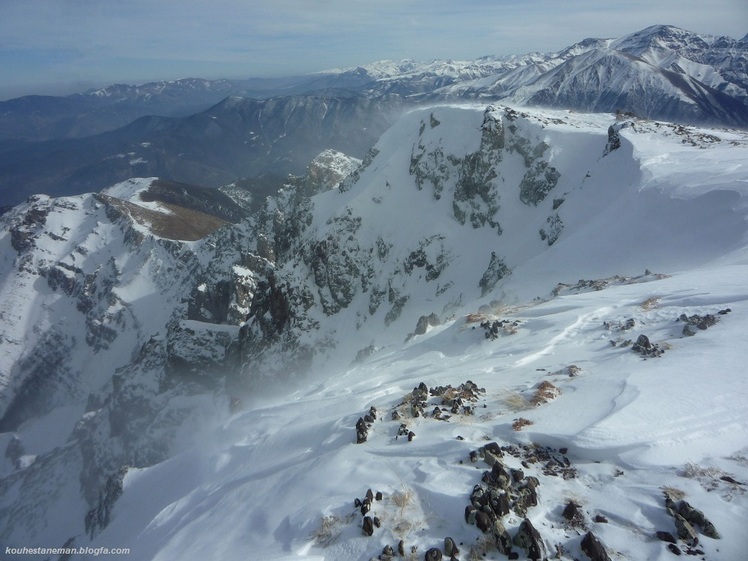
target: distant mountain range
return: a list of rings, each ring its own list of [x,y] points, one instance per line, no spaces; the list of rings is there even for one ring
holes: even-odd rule
[[[555,53],[482,58],[471,61],[381,61],[364,66],[297,77],[232,81],[191,79],[132,86],[119,85],[66,97],[29,96],[0,103],[0,207],[17,204],[34,193],[61,195],[97,190],[134,176],[154,176],[212,187],[223,186],[241,178],[272,174],[301,174],[310,160],[324,149],[337,149],[359,159],[404,110],[424,104],[447,101],[499,101],[519,105],[551,107],[590,112],[623,112],[646,118],[694,124],[733,127],[748,127],[748,36],[738,40],[694,33],[661,24],[617,39],[587,39]]]

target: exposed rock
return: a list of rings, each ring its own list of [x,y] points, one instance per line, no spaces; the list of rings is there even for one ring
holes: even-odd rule
[[[511,551],[513,542],[510,535],[499,518],[494,521],[492,530],[496,543],[497,548],[499,552],[506,555]]]
[[[690,545],[694,545],[698,543],[698,535],[696,531],[690,523],[684,519],[681,515],[676,513],[674,517],[678,537]]]
[[[492,290],[500,280],[510,274],[512,272],[502,259],[497,256],[495,252],[492,252],[486,271],[483,274],[478,284],[481,289],[481,295],[484,296]]]
[[[585,554],[593,561],[611,561],[603,545],[595,535],[591,532],[588,532],[582,540],[581,547]]]
[[[534,161],[528,170],[520,183],[520,199],[524,204],[536,206],[541,203],[555,186],[560,178],[560,174],[556,168],[550,165],[544,160]]]
[[[504,145],[504,130],[501,118],[492,107],[488,107],[484,113],[480,148],[477,152],[466,155],[462,158],[454,191],[453,206],[453,213],[458,222],[465,224],[468,220],[474,229],[488,225],[496,230],[499,235],[503,232],[500,225],[494,218],[499,209],[499,193],[494,181],[498,176],[496,166],[502,159],[502,149]]]
[[[455,556],[459,553],[459,549],[456,544],[454,540],[450,537],[446,537],[444,540],[444,547],[443,545],[444,554],[449,557]]]
[[[662,531],[657,531],[656,533],[656,537],[662,541],[668,542],[669,543],[676,543],[676,539],[670,532]]]
[[[368,428],[363,418],[364,417],[360,417],[356,424],[356,443],[359,444],[366,442],[368,437]]]
[[[584,516],[581,510],[577,504],[571,501],[567,503],[567,504],[562,513],[563,518],[564,518],[569,522],[571,526],[576,527],[580,527],[584,526]]]
[[[424,559],[427,561],[442,561],[443,556],[441,550],[437,548],[431,548],[426,551]]]
[[[123,494],[123,480],[129,468],[123,467],[109,478],[104,489],[100,495],[97,506],[88,512],[85,518],[85,526],[86,532],[91,539],[108,526],[111,520],[111,514],[115,501]]]
[[[632,346],[632,350],[638,353],[645,358],[650,357],[660,357],[665,352],[657,344],[653,344],[646,335],[642,334],[638,336],[636,341]]]
[[[372,536],[374,531],[374,525],[373,520],[370,516],[366,516],[363,518],[362,529],[364,535],[368,536]]]
[[[720,539],[720,536],[714,525],[706,517],[703,512],[693,507],[687,501],[680,501],[677,506],[677,513],[692,525],[697,526],[704,535],[713,539]]]
[[[490,531],[492,527],[492,521],[490,516],[485,512],[480,510],[475,513],[475,524],[484,534]]]
[[[620,131],[624,128],[630,127],[632,123],[629,121],[615,123],[608,128],[608,139],[603,154],[604,157],[621,147]]]
[[[524,518],[517,531],[513,539],[514,545],[526,550],[529,559],[535,561],[547,558],[546,548],[540,535],[529,519]]]
[[[705,330],[715,325],[719,321],[718,317],[712,314],[701,315],[695,314],[691,316],[687,316],[686,314],[681,314],[678,319],[685,324],[682,330],[682,334],[685,336],[693,336],[700,330]],[[718,311],[718,315],[725,315],[730,312],[730,308]]]
[[[415,331],[409,337],[416,335],[422,335],[426,333],[429,327],[434,327],[440,325],[441,322],[439,318],[435,313],[432,313],[428,316],[420,316],[417,323]]]
[[[546,241],[549,247],[551,246],[557,241],[563,230],[564,226],[563,222],[557,213],[548,217],[546,220],[549,229],[541,228],[539,232],[541,240]]]

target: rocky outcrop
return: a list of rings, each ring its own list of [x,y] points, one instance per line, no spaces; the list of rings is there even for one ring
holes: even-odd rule
[[[481,289],[481,295],[484,296],[493,290],[500,280],[512,272],[511,271],[504,261],[504,260],[498,257],[495,252],[491,252],[489,263],[478,284]]]
[[[498,185],[494,182],[498,176],[497,167],[503,159],[503,149],[505,145],[503,123],[495,108],[490,106],[485,110],[481,131],[481,140],[479,150],[462,158],[454,191],[453,210],[454,217],[462,224],[469,222],[475,229],[488,225],[500,235],[503,231],[495,216],[500,207],[500,197]]]

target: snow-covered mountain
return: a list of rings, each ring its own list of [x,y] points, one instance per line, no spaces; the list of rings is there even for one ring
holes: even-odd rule
[[[0,145],[0,206],[15,205],[36,192],[52,195],[79,194],[135,176],[154,176],[212,187],[267,173],[300,175],[311,158],[324,149],[342,150],[359,159],[405,109],[448,101],[474,100],[592,112],[629,113],[640,117],[696,125],[748,127],[748,42],[694,33],[670,26],[658,25],[615,39],[586,39],[558,52],[505,56],[489,56],[470,61],[381,61],[357,67],[286,79],[235,81],[186,80],[131,86],[116,86],[67,98],[26,98],[0,103],[0,128],[7,133]],[[87,113],[93,121],[119,119],[120,129],[110,122],[86,125]],[[49,139],[42,143],[17,139]],[[34,131],[37,122],[44,131]]]
[[[741,131],[697,128],[640,119],[481,105],[437,105],[407,113],[381,137],[361,163],[329,150],[262,204],[234,185],[216,194],[151,179],[132,179],[95,194],[56,198],[36,196],[2,216],[0,288],[3,304],[0,342],[0,547],[15,558],[38,558],[25,548],[88,548],[48,558],[88,559],[108,548],[127,548],[136,559],[309,559],[335,561],[397,558],[434,559],[457,548],[459,559],[560,558],[669,559],[675,550],[711,559],[741,560],[748,509],[748,454],[744,335],[746,327],[748,136]]]

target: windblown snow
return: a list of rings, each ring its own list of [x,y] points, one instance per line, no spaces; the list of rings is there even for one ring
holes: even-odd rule
[[[371,559],[476,559],[589,558],[590,533],[612,560],[668,560],[677,552],[712,561],[740,561],[748,556],[748,392],[746,334],[748,330],[748,137],[744,131],[698,128],[607,115],[464,105],[440,105],[406,114],[339,186],[302,200],[291,184],[259,214],[194,243],[159,240],[98,197],[35,198],[5,215],[0,243],[0,401],[4,433],[0,434],[0,548],[127,548],[131,560],[367,561]],[[108,188],[107,196],[134,201],[150,179]],[[35,358],[52,347],[59,369],[42,369]],[[218,306],[220,281],[233,287],[225,309]],[[519,536],[529,523],[540,536],[533,546]],[[93,549],[60,559],[93,559]],[[290,371],[305,356],[307,372]],[[240,361],[225,359],[239,345]],[[33,379],[54,370],[59,377]]]

